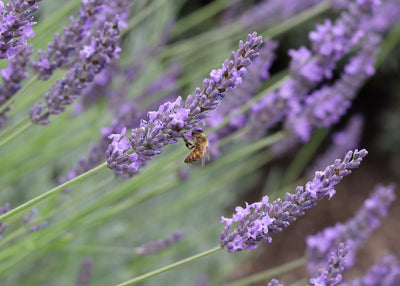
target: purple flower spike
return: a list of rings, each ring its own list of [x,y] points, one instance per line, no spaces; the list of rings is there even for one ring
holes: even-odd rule
[[[400,267],[398,259],[392,255],[386,255],[380,259],[380,261],[370,268],[364,276],[356,279],[350,282],[345,282],[340,285],[343,286],[396,286],[400,285]]]
[[[143,255],[155,254],[161,251],[161,250],[170,248],[174,244],[179,243],[183,235],[183,231],[175,231],[175,232],[161,240],[159,240],[155,242],[150,242],[138,248],[137,249],[137,253]]]
[[[337,159],[333,164],[326,167],[324,171],[317,171],[313,180],[309,181],[304,188],[300,186],[296,188],[295,194],[287,193],[284,201],[278,199],[269,204],[268,200],[268,196],[263,197],[262,201],[251,204],[246,203],[246,208],[236,207],[236,213],[230,218],[222,217],[221,222],[226,224],[221,236],[221,245],[229,252],[241,251],[247,249],[255,249],[258,245],[258,241],[264,241],[271,242],[270,233],[281,231],[300,216],[304,215],[306,210],[316,205],[316,202],[322,199],[326,196],[332,197],[335,193],[334,186],[341,181],[343,177],[351,173],[350,169],[357,168],[368,152],[364,149],[359,151],[348,151],[343,160]],[[238,223],[237,227],[229,234],[230,228],[234,222]]]
[[[342,278],[342,274],[344,270],[344,266],[346,258],[349,248],[350,247],[344,244],[342,242],[335,251],[330,254],[330,257],[325,267],[319,270],[318,276],[310,279],[311,285],[318,286],[332,286],[337,285],[341,282]]]
[[[285,286],[278,281],[279,280],[273,279],[266,285],[269,286]]]
[[[92,259],[88,257],[86,257],[81,264],[80,267],[79,271],[77,276],[76,283],[77,286],[87,285],[91,282],[93,264]]]
[[[355,255],[357,250],[367,238],[371,235],[374,230],[378,228],[382,219],[387,216],[388,210],[395,198],[394,189],[394,184],[387,187],[378,185],[364,203],[362,207],[358,210],[354,217],[343,223],[337,223],[334,227],[329,227],[320,232],[315,235],[307,237],[307,243],[308,269],[311,274],[315,273],[318,268],[328,259],[328,255],[335,249],[340,242],[343,242],[350,246],[350,248],[346,262],[345,267],[349,268],[353,266],[355,262]]]
[[[13,58],[9,61],[8,66],[0,71],[3,82],[0,89],[0,107],[6,102],[10,100],[18,91],[21,87],[21,83],[24,79],[28,77],[28,73],[26,72],[29,60],[29,58],[32,53],[32,47],[29,45],[24,48],[18,49],[15,54]],[[7,117],[7,112],[12,108],[9,106],[0,113],[0,128],[3,124]]]
[[[34,32],[31,27],[36,24],[33,19],[32,13],[36,12],[39,8],[37,4],[35,4],[41,0],[31,0],[27,1],[21,0],[12,0],[4,6],[3,0],[0,3],[0,8],[1,12],[0,17],[0,59],[11,60],[19,50],[24,48],[27,44],[27,39],[34,36]]]
[[[242,76],[247,73],[247,68],[258,55],[258,49],[262,42],[262,38],[255,33],[249,34],[245,43],[239,41],[239,49],[235,52],[231,52],[231,59],[226,61],[222,64],[222,68],[211,71],[210,77],[203,80],[203,89],[197,88],[194,93],[189,95],[184,103],[180,96],[173,102],[168,102],[160,105],[157,111],[148,112],[148,120],[141,120],[140,127],[131,130],[131,135],[129,139],[130,145],[130,149],[125,149],[121,156],[121,149],[116,148],[121,140],[123,144],[126,139],[124,134],[116,135],[112,144],[110,144],[106,154],[108,167],[112,169],[118,174],[122,174],[126,176],[132,176],[145,161],[151,159],[157,154],[161,154],[163,146],[177,142],[181,137],[184,132],[204,124],[204,119],[208,117],[207,112],[215,109],[225,95],[226,91],[237,87],[242,81]]]
[[[38,124],[48,124],[50,114],[59,114],[65,110],[67,105],[72,104],[75,99],[82,94],[82,89],[95,79],[93,78],[110,64],[111,59],[118,58],[118,53],[120,49],[117,45],[119,38],[119,30],[117,25],[118,19],[114,19],[114,22],[108,22],[104,23],[102,30],[98,30],[90,39],[90,44],[86,46],[84,50],[80,55],[80,60],[71,67],[64,78],[51,86],[50,91],[45,94],[46,107],[40,103],[31,108],[30,115],[32,122]]]

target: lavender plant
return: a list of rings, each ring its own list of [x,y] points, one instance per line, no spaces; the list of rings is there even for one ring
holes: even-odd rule
[[[0,263],[0,285],[130,285],[140,282],[145,285],[247,285],[258,282],[270,285],[374,285],[398,283],[397,210],[396,206],[394,185],[377,187],[369,199],[365,192],[372,184],[398,180],[393,175],[398,166],[392,165],[369,142],[386,122],[371,125],[372,118],[390,106],[389,89],[396,95],[395,64],[399,56],[394,47],[399,40],[400,3],[396,0],[268,1],[212,1],[206,5],[197,1],[59,0],[46,1],[12,0],[2,6],[0,116]],[[203,168],[182,162],[188,151],[181,138],[200,128],[208,138],[211,156]],[[345,212],[327,217],[327,209],[345,205],[354,210],[355,202],[346,198],[350,192],[355,199],[368,198],[355,217],[335,226],[334,244],[325,234],[331,228],[311,236],[323,220],[329,226],[346,219]],[[350,267],[359,273],[371,266],[365,275],[353,281],[342,277]],[[378,226],[371,246],[359,247]],[[298,164],[298,176],[289,176],[292,164]],[[364,257],[362,266],[353,257],[357,254]],[[282,275],[301,266],[299,271],[287,276]],[[310,163],[313,158],[321,158],[316,165]],[[337,134],[338,126],[349,125]],[[356,168],[360,169],[343,181]],[[390,162],[397,162],[392,154]]]

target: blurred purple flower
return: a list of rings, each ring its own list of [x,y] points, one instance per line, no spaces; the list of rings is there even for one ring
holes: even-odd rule
[[[25,226],[27,224],[32,220],[33,216],[39,211],[35,208],[33,208],[25,217],[24,215],[23,222]]]
[[[307,244],[308,269],[309,273],[314,274],[319,267],[326,262],[330,253],[336,249],[337,245],[342,242],[350,246],[350,248],[346,262],[345,267],[350,268],[355,264],[355,255],[357,250],[365,240],[369,238],[373,231],[379,227],[381,220],[387,216],[388,209],[395,198],[394,189],[394,184],[387,187],[378,185],[364,203],[362,207],[358,210],[354,217],[343,223],[337,223],[335,226],[326,228],[322,231],[312,236],[308,236],[306,240]]]
[[[58,114],[66,110],[66,105],[70,105],[78,96],[82,94],[82,89],[86,87],[89,83],[93,81],[95,76],[102,71],[105,67],[109,65],[111,60],[118,57],[120,49],[117,45],[119,40],[119,30],[117,24],[118,21],[116,17],[113,22],[105,22],[101,30],[97,30],[95,34],[90,37],[90,44],[95,51],[89,55],[86,53],[81,53],[80,60],[71,67],[64,78],[51,86],[50,91],[45,94],[46,104],[45,108],[41,103],[35,105],[30,111],[30,116],[33,123],[45,125],[50,123],[48,119],[51,114]]]
[[[28,73],[26,72],[29,58],[32,53],[32,47],[29,45],[24,48],[21,48],[17,50],[13,58],[9,61],[8,66],[0,71],[3,83],[0,87],[0,129],[7,118],[7,113],[11,108],[11,106],[6,107],[2,111],[1,106],[11,99],[18,91],[21,87],[21,83],[24,79],[28,77]]]
[[[91,282],[93,264],[92,259],[88,257],[86,257],[82,262],[80,266],[76,281],[76,285],[79,286],[83,285],[87,285]]]
[[[41,0],[31,0],[27,1],[21,0],[12,0],[5,5],[2,0],[0,3],[0,8],[1,12],[0,19],[0,59],[11,60],[19,50],[25,48],[27,45],[27,39],[34,36],[34,32],[31,27],[37,23],[33,21],[33,16],[30,15],[39,9],[39,7],[36,3]]]
[[[392,255],[386,255],[380,259],[377,263],[370,268],[364,276],[356,279],[350,282],[343,282],[340,286],[396,286],[400,285],[400,267],[398,259]]]
[[[8,202],[2,207],[0,207],[0,215],[2,215],[6,213],[10,210],[10,204]],[[8,225],[6,222],[0,222],[0,242],[1,241],[3,237],[2,238],[1,234],[4,232]]]
[[[345,268],[344,265],[347,258],[347,254],[349,250],[349,246],[342,243],[340,243],[335,251],[330,253],[330,257],[325,266],[318,271],[318,276],[310,279],[311,285],[318,286],[331,286],[338,285],[342,280],[342,274]]]
[[[173,244],[179,243],[183,235],[183,231],[175,231],[175,232],[168,236],[163,239],[159,240],[155,242],[151,242],[147,243],[142,246],[137,248],[136,252],[141,255],[146,255],[159,253],[162,250],[166,249],[171,248]]]
[[[283,286],[283,284],[282,284],[277,280],[276,279],[272,279],[267,285],[268,286]]]
[[[158,111],[148,112],[148,120],[141,120],[140,127],[132,129],[129,140],[131,147],[125,150],[123,156],[119,155],[118,150],[114,150],[113,146],[119,142],[113,142],[109,147],[106,153],[108,167],[112,169],[118,174],[132,175],[137,171],[137,167],[143,165],[145,161],[153,158],[157,154],[161,154],[163,146],[177,142],[182,135],[181,131],[187,131],[204,124],[204,119],[207,118],[207,112],[215,109],[224,96],[226,91],[234,88],[241,83],[241,77],[247,73],[247,68],[258,55],[258,48],[263,40],[254,33],[248,35],[246,43],[239,41],[239,49],[235,52],[231,52],[231,59],[224,62],[221,69],[213,70],[210,74],[211,79],[207,78],[203,80],[203,90],[196,88],[195,92],[189,95],[183,104],[182,98],[178,97],[174,102],[168,102],[159,106]],[[118,141],[116,136],[113,141]]]
[[[218,105],[217,108],[209,113],[210,117],[207,121],[207,127],[215,127],[221,123],[227,116],[230,116],[236,112],[239,108],[253,97],[263,82],[270,77],[269,70],[272,63],[275,58],[274,50],[277,48],[277,42],[267,40],[259,50],[259,57],[255,59],[251,66],[248,68],[248,72],[244,77],[245,80],[243,84],[231,91],[229,96],[224,99],[224,104]],[[217,141],[235,131],[240,129],[247,124],[248,119],[251,115],[251,110],[245,113],[233,118],[227,125],[210,135],[209,140],[211,146],[217,146]],[[217,152],[214,147],[211,152],[213,153]]]
[[[300,216],[304,215],[306,210],[315,206],[317,202],[327,196],[330,198],[336,193],[334,186],[338,183],[346,176],[351,173],[350,169],[357,168],[368,152],[364,149],[360,151],[356,150],[347,152],[343,160],[337,159],[333,164],[326,167],[324,171],[317,171],[313,180],[309,181],[304,187],[297,186],[295,194],[287,193],[284,201],[278,199],[269,204],[268,200],[268,196],[264,196],[261,202],[250,204],[246,203],[246,208],[236,207],[236,213],[230,218],[222,217],[221,223],[225,223],[225,227],[221,235],[221,245],[225,248],[227,252],[235,252],[244,250],[257,248],[258,242],[263,241],[270,243],[272,240],[270,233],[281,231]],[[230,228],[235,221],[239,225],[229,234]]]
[[[311,175],[314,172],[312,171],[321,168],[348,150],[358,148],[362,134],[364,118],[358,114],[351,117],[343,130],[337,132],[332,135],[332,144],[323,154],[319,155],[312,167],[308,168],[307,174]]]
[[[348,64],[344,68],[344,70],[340,78],[331,86],[326,85],[307,96],[301,104],[296,109],[289,113],[285,123],[286,128],[290,130],[294,133],[304,142],[308,141],[315,127],[329,127],[337,123],[346,112],[350,106],[358,91],[367,79],[373,75],[375,71],[374,66],[375,60],[381,40],[379,36],[373,34],[369,34],[358,54],[350,59]]]

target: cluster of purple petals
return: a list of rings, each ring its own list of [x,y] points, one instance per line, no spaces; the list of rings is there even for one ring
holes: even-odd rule
[[[386,255],[381,258],[377,263],[370,268],[364,276],[349,282],[344,282],[340,285],[342,286],[396,286],[400,285],[400,267],[398,259],[392,255]]]
[[[120,83],[116,89],[112,89],[105,86],[103,87],[110,89],[106,92],[110,95],[109,109],[115,117],[109,126],[101,129],[101,136],[99,141],[92,144],[89,151],[88,155],[81,158],[76,166],[66,174],[65,178],[60,177],[56,180],[60,184],[70,180],[91,169],[100,163],[104,161],[105,153],[111,141],[109,138],[110,134],[120,133],[124,127],[131,128],[139,125],[140,119],[147,115],[147,111],[152,110],[153,105],[158,105],[165,102],[171,98],[176,98],[178,95],[176,91],[172,91],[174,86],[176,86],[177,80],[181,70],[179,65],[174,64],[168,68],[168,71],[158,77],[134,100],[126,97],[136,72],[132,72],[132,68],[123,69],[119,66],[115,66],[107,71],[108,75],[112,70],[113,78],[122,74]],[[153,101],[151,105],[141,110],[138,105],[145,99],[156,95],[161,92],[164,92],[170,90],[163,99],[157,101]],[[101,83],[93,83],[90,85],[95,85],[94,89],[100,88]],[[65,188],[64,193],[70,190]]]
[[[350,247],[345,267],[349,268],[353,266],[355,262],[355,255],[357,250],[362,244],[372,233],[376,229],[380,226],[380,221],[387,216],[389,207],[395,198],[394,185],[386,186],[378,185],[364,203],[362,207],[358,210],[354,217],[343,223],[339,223],[320,232],[315,235],[307,237],[306,241],[307,245],[307,252],[308,262],[307,266],[310,273],[314,273],[328,259],[328,255],[336,248],[339,243],[343,242]]]
[[[379,6],[377,1],[369,0],[367,1],[347,1],[346,10],[342,12],[339,18],[334,22],[327,20],[322,24],[317,26],[316,30],[310,32],[309,36],[312,46],[311,50],[303,46],[296,50],[290,50],[289,54],[291,57],[290,69],[291,79],[286,82],[275,92],[266,95],[256,104],[252,108],[253,117],[250,123],[253,130],[264,130],[287,118],[288,126],[292,125],[297,128],[295,134],[299,134],[305,139],[310,133],[310,129],[307,116],[301,116],[304,112],[304,104],[308,93],[324,80],[331,80],[333,76],[333,72],[339,60],[349,53],[350,49],[364,43],[360,41],[369,35],[364,28],[366,22],[371,19]],[[325,104],[325,107],[329,107],[338,97],[330,98],[330,102]],[[346,106],[340,110],[343,112],[348,108]],[[322,109],[313,108],[316,113]],[[351,82],[347,84],[353,87],[354,83]],[[367,72],[371,75],[371,69]],[[328,96],[332,96],[332,91]],[[331,110],[327,110],[328,115]],[[341,100],[348,103],[349,101]]]
[[[207,127],[216,127],[228,116],[230,116],[236,112],[239,108],[253,97],[263,82],[270,77],[269,70],[275,57],[274,51],[278,45],[276,41],[265,40],[263,45],[259,50],[259,57],[255,59],[252,65],[248,68],[248,72],[244,77],[244,83],[234,90],[224,99],[224,104],[218,105],[217,108],[209,113],[210,117],[207,121]],[[212,152],[216,152],[217,141],[235,131],[240,129],[246,125],[251,114],[251,112],[249,111],[231,119],[227,125],[219,129],[208,136],[211,147],[213,145]]]
[[[74,100],[82,94],[82,89],[86,87],[89,83],[93,81],[95,76],[100,73],[103,69],[109,65],[111,60],[117,58],[120,50],[118,46],[119,38],[119,29],[117,25],[118,20],[114,18],[114,22],[107,22],[94,34],[89,37],[89,44],[83,47],[79,54],[79,59],[67,72],[64,78],[58,81],[50,87],[50,89],[45,95],[46,106],[40,103],[31,108],[30,112],[30,116],[33,123],[46,125],[50,123],[49,118],[50,114],[58,114],[65,111],[67,105],[72,104]]]
[[[346,126],[340,131],[335,133],[331,135],[332,140],[332,144],[323,154],[319,155],[312,167],[309,168],[307,172],[311,177],[312,171],[321,168],[348,150],[354,149],[359,147],[360,139],[361,139],[364,120],[362,116],[357,114],[350,118]]]
[[[32,13],[36,12],[39,8],[37,4],[35,4],[41,0],[31,0],[27,1],[21,0],[12,0],[5,5],[3,1],[0,1],[0,8],[1,12],[0,19],[0,59],[11,60],[19,50],[27,46],[27,39],[34,36],[34,32],[31,27],[36,24],[33,19]]]
[[[276,279],[272,279],[267,285],[268,286],[283,286],[283,284],[282,284],[277,280]]]
[[[11,109],[11,105],[4,108],[1,107],[12,98],[17,92],[21,87],[21,83],[24,79],[28,77],[26,70],[28,65],[30,55],[32,54],[32,47],[29,45],[24,48],[18,49],[15,54],[13,58],[9,61],[8,66],[0,71],[2,79],[2,84],[0,87],[0,129],[7,118],[7,112]]]
[[[374,65],[381,39],[378,35],[370,34],[364,38],[361,50],[354,56],[350,58],[349,63],[345,66],[340,78],[331,86],[326,85],[310,94],[303,100],[301,104],[290,112],[286,119],[285,126],[295,134],[304,142],[308,141],[315,127],[328,127],[337,123],[350,107],[352,101],[355,97],[359,89],[369,77],[375,73]]]
[[[197,88],[194,93],[189,95],[184,103],[180,96],[173,102],[168,102],[160,105],[157,111],[148,112],[148,119],[140,121],[140,127],[131,130],[129,140],[125,137],[126,131],[126,127],[118,134],[113,134],[108,137],[112,140],[106,153],[108,167],[112,169],[118,174],[134,174],[144,162],[151,159],[157,154],[161,154],[163,146],[177,142],[184,132],[204,124],[204,119],[207,118],[207,113],[216,108],[225,95],[227,90],[234,89],[242,82],[242,78],[247,72],[247,68],[258,55],[258,48],[262,42],[262,38],[257,36],[257,33],[247,35],[247,42],[239,41],[239,48],[236,52],[232,52],[230,60],[225,60],[220,69],[211,71],[210,77],[203,80],[203,89]]]
[[[349,246],[342,243],[338,245],[337,249],[331,253],[329,258],[324,268],[319,269],[317,277],[310,279],[311,285],[318,286],[324,285],[325,286],[331,286],[338,285],[342,280],[342,274],[344,271],[345,267],[344,267],[349,249]]]
[[[6,213],[10,210],[10,205],[11,204],[7,203],[2,207],[0,207],[0,215],[2,215]],[[1,241],[3,237],[2,238],[1,234],[4,232],[7,227],[7,223],[3,222],[0,222],[0,242]]]
[[[183,231],[175,231],[175,232],[168,236],[163,239],[159,240],[155,242],[150,242],[145,244],[138,248],[137,248],[136,252],[141,255],[146,255],[159,253],[162,250],[167,249],[172,247],[172,245],[180,242],[183,235]]]
[[[271,242],[270,234],[274,232],[280,232],[300,216],[304,215],[306,210],[315,206],[317,202],[327,196],[330,198],[336,193],[334,186],[338,183],[346,176],[351,173],[350,169],[357,168],[360,164],[363,158],[367,155],[367,151],[364,149],[360,151],[356,150],[347,152],[343,160],[337,159],[333,164],[326,167],[324,171],[317,171],[313,180],[309,181],[304,187],[297,187],[295,194],[287,193],[284,200],[278,199],[269,204],[268,200],[268,196],[263,197],[262,201],[251,204],[246,203],[246,208],[236,207],[236,213],[230,218],[222,217],[221,223],[225,223],[225,227],[221,235],[221,244],[227,252],[235,252],[250,249],[255,249],[260,241]],[[238,225],[229,233],[230,229],[235,221]]]
[[[25,217],[24,215],[23,221],[24,225],[26,225],[31,221],[34,216],[38,211],[36,208],[33,208]],[[48,223],[45,221],[40,223],[39,223],[29,227],[28,232],[34,232],[46,227],[47,227]]]
[[[121,28],[126,27],[126,19],[129,11],[130,1],[124,0],[115,1],[107,0],[83,0],[76,19],[71,17],[69,26],[63,28],[63,33],[54,35],[52,42],[49,42],[47,50],[39,50],[38,55],[38,61],[31,61],[31,66],[40,78],[44,80],[48,79],[58,67],[71,67],[81,60],[81,54],[82,50],[91,49],[92,36],[99,30],[103,29],[104,22],[115,22]]]
[[[87,285],[89,284],[91,280],[92,274],[93,263],[91,258],[87,257],[82,261],[82,262],[79,269],[76,281],[76,285],[78,286]]]

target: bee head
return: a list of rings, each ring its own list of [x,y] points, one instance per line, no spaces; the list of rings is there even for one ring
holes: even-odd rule
[[[194,129],[192,132],[192,137],[198,137],[202,135],[203,133],[204,132],[200,129]]]

